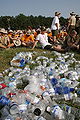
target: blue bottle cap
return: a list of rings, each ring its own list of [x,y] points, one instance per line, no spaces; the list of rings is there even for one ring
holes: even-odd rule
[[[53,86],[57,84],[58,82],[56,78],[52,78],[51,81],[51,83]]]

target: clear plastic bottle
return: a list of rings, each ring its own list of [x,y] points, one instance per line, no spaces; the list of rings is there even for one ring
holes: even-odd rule
[[[58,105],[54,105],[54,107],[53,105],[50,111],[52,118],[56,120],[59,119],[60,120],[64,120],[65,118],[63,112],[59,106]]]
[[[0,110],[1,116],[5,117],[9,115],[9,109],[10,109],[8,105],[6,105]]]
[[[18,117],[20,113],[18,104],[14,102],[12,102],[9,104],[10,110],[9,111],[11,116],[14,116],[12,117],[17,118]]]

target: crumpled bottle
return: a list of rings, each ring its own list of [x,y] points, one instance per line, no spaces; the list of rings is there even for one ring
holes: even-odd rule
[[[58,105],[56,105],[52,107],[51,110],[51,114],[53,118],[58,119],[65,119],[65,117],[62,110],[61,109]]]

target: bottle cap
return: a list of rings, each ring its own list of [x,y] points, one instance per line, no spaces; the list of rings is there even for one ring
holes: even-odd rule
[[[34,113],[37,117],[38,116],[41,114],[41,110],[38,108],[37,107],[34,111]]]

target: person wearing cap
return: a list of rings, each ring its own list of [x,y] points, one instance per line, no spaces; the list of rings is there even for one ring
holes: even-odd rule
[[[75,30],[76,20],[75,14],[76,15],[73,11],[72,13],[71,11],[70,16],[68,20],[68,24],[67,29],[69,34],[72,30]]]
[[[26,32],[27,33],[23,35],[21,39],[22,43],[22,45],[28,47],[32,47],[34,43],[34,37],[31,32],[31,30],[29,30]]]
[[[78,35],[80,36],[80,16],[78,15],[76,15],[76,28],[75,28]]]
[[[51,29],[53,38],[53,43],[57,42],[57,37],[56,37],[58,34],[60,25],[59,21],[59,17],[61,13],[59,12],[55,12],[55,17],[54,17],[51,25]]]

